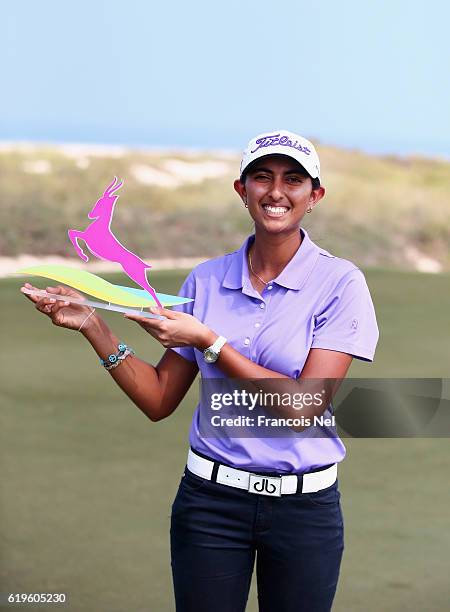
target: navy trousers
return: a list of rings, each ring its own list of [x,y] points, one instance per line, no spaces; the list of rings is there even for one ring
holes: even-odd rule
[[[344,545],[344,528],[337,480],[332,486],[316,493],[301,493],[272,497],[256,494],[210,481],[193,474],[186,466],[172,507],[170,535],[172,572],[177,612],[243,612],[246,607],[255,558],[259,612],[329,612],[335,595]]]

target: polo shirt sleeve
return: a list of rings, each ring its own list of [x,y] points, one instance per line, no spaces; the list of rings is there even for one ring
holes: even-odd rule
[[[366,361],[373,361],[379,335],[375,311],[370,292],[363,274],[359,269],[355,268],[343,276],[337,285],[321,306],[318,313],[315,317],[315,323],[311,348],[319,348],[348,353],[354,357]]]
[[[181,297],[195,298],[196,289],[195,274],[193,269],[186,278],[177,295]],[[175,347],[170,348],[189,361],[196,361],[194,347]],[[171,311],[182,312],[193,315],[193,308],[194,302],[186,302],[188,303],[179,304],[171,307]]]

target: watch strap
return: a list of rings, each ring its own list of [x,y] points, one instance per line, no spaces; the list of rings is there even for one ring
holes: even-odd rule
[[[219,336],[215,341],[209,348],[212,351],[218,354],[223,346],[227,341],[227,339],[223,336]]]

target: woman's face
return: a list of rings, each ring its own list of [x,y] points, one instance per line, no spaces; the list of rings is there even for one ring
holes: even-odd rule
[[[249,212],[255,223],[269,231],[279,232],[298,227],[309,206],[314,207],[324,195],[325,191],[323,187],[313,190],[311,178],[307,175],[294,159],[281,155],[274,155],[264,157],[254,162],[246,177],[244,186],[238,179],[234,182],[234,187],[248,207]]]

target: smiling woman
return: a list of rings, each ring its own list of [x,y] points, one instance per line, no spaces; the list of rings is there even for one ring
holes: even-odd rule
[[[286,418],[286,435],[271,435],[271,418],[261,424],[243,407],[233,405],[235,418],[220,417],[220,433],[210,434],[216,427],[208,407],[208,398],[202,395],[192,420],[188,461],[172,508],[171,537],[172,565],[177,611],[212,610],[227,612],[245,609],[255,559],[260,610],[307,610],[330,611],[337,585],[343,549],[343,521],[337,477],[337,465],[345,457],[345,449],[334,428],[332,403],[324,401],[320,416],[288,409],[279,413]],[[172,349],[200,369],[205,389],[209,380],[211,391],[218,391],[218,381],[237,379],[271,391],[273,386],[315,379],[323,385],[344,379],[353,358],[372,362],[379,332],[371,297],[362,272],[351,262],[334,256],[312,242],[301,223],[326,194],[320,179],[320,163],[314,146],[304,138],[283,130],[252,138],[243,155],[240,175],[233,185],[254,221],[255,231],[237,251],[195,267],[179,292],[194,299],[193,303],[174,308],[199,318],[211,331],[204,338],[207,348],[202,355],[201,346]],[[309,422],[318,423],[313,436],[293,437],[289,423],[295,421],[294,431],[304,434]],[[202,478],[204,484],[193,491],[189,484],[193,478]],[[238,418],[240,435],[232,430]]]
[[[205,434],[211,407],[203,392],[192,419],[187,461],[172,508],[170,533],[171,565],[177,612],[232,612],[245,610],[255,559],[260,610],[329,612],[335,595],[343,550],[343,522],[336,468],[347,452],[333,426],[330,384],[344,379],[353,358],[372,362],[379,335],[374,308],[364,275],[352,262],[336,257],[314,243],[301,225],[304,214],[312,211],[326,193],[321,183],[319,158],[312,143],[300,136],[283,130],[252,138],[243,156],[239,176],[233,185],[255,223],[255,229],[238,250],[197,265],[187,277],[178,294],[188,300],[169,309],[152,309],[167,316],[165,320],[128,316],[167,349],[156,367],[123,350],[124,345],[99,315],[82,306],[26,294],[40,312],[48,316],[55,325],[81,331],[101,359],[118,365],[107,372],[149,419],[156,422],[169,416],[180,404],[200,371],[203,387],[216,392],[218,382],[235,385],[237,379],[253,391],[273,391],[273,384],[283,386],[278,391],[302,391],[307,383],[319,383],[324,394],[319,413],[310,414],[304,405],[300,416],[292,395],[286,405],[270,408],[287,423],[284,430],[274,435],[269,418],[256,430],[247,406],[231,404],[246,435],[236,435],[232,429],[236,420],[223,414],[214,436]],[[308,435],[308,417],[323,416],[313,435]],[[80,294],[61,286],[48,291],[75,297]]]
[[[319,186],[314,189],[313,180],[298,162],[283,155],[275,154],[255,161],[239,180],[235,182],[235,188],[244,200],[246,206],[255,199],[259,200],[264,210],[269,213],[273,211],[279,216],[290,211],[295,207],[295,212],[305,211],[304,203],[308,206],[307,210],[311,212],[312,208],[325,194],[324,188]],[[250,207],[249,212],[253,212]]]
[[[254,150],[253,157],[247,157],[241,167],[241,176],[233,185],[242,199],[255,223],[256,238],[254,246],[249,249],[249,259],[251,270],[256,281],[256,290],[267,284],[262,277],[275,278],[284,268],[301,245],[301,239],[298,227],[305,213],[309,213],[325,195],[325,190],[320,184],[318,157],[312,144],[304,144],[300,152],[294,147],[294,157],[289,156],[289,149],[282,149],[288,153],[277,153],[280,147],[289,145],[271,145],[277,150],[272,153],[267,150],[268,144],[262,151],[266,154],[261,157],[261,143]],[[301,165],[297,158],[299,154],[306,158]],[[270,219],[277,221],[268,225],[265,221]],[[314,176],[310,175],[305,166],[309,167]],[[262,137],[255,141],[268,142]]]

